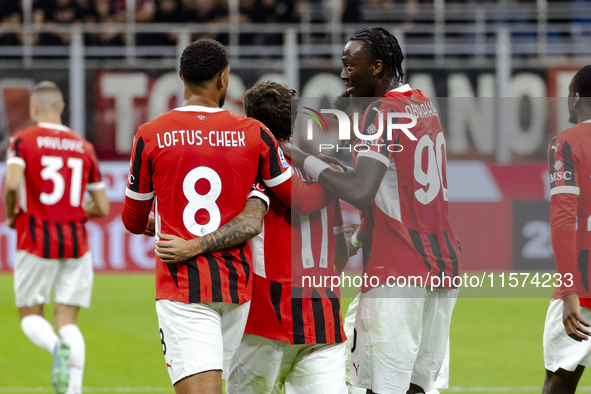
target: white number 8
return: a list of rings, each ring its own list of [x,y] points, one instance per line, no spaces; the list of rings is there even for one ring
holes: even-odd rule
[[[188,203],[183,212],[183,222],[188,231],[192,234],[198,236],[202,236],[214,231],[220,226],[221,220],[221,214],[216,202],[221,193],[222,186],[220,177],[214,170],[208,167],[203,166],[195,168],[188,173],[184,179],[183,184],[183,191]],[[206,179],[210,184],[210,189],[207,194],[202,195],[196,192],[195,187],[196,183],[202,179]],[[197,223],[195,219],[196,212],[201,209],[205,209],[208,213],[210,218],[209,222],[203,225]]]

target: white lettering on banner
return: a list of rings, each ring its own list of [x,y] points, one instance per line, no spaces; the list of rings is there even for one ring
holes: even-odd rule
[[[449,132],[449,144],[450,152],[459,154],[466,153],[469,147],[469,141],[472,140],[479,153],[490,154],[494,152],[495,122],[494,99],[478,100],[466,74],[451,74],[448,80],[448,96],[453,98],[449,100],[448,110],[449,124],[446,128]],[[488,73],[478,76],[478,93],[480,97],[492,97],[494,92],[494,77]]]
[[[507,116],[509,121],[508,127],[512,132],[509,141],[511,151],[517,154],[524,155],[532,154],[539,150],[542,145],[545,141],[545,127],[548,121],[545,113],[549,110],[547,100],[539,98],[546,96],[546,87],[544,81],[537,75],[532,73],[524,72],[515,75],[511,80],[511,97],[507,108],[508,112]],[[529,122],[521,122],[521,114],[525,113],[524,108],[526,100],[529,102]]]
[[[101,172],[102,180],[105,184],[107,197],[110,202],[123,202],[125,198],[125,189],[127,184],[129,172],[129,162],[100,162],[99,167]]]
[[[182,105],[182,95],[179,93],[183,92],[183,83],[180,79],[177,72],[168,72],[159,77],[154,84],[149,95],[148,110],[148,120],[154,119],[170,110],[170,100],[176,97],[176,101],[178,102],[178,106]]]
[[[129,153],[132,147],[131,145],[135,129],[135,124],[136,110],[134,103],[134,98],[142,98],[146,96],[148,92],[148,76],[144,73],[110,73],[102,75],[101,82],[101,87],[102,95],[106,98],[113,98],[115,102],[115,121],[116,127],[115,144],[115,148],[118,153]]]
[[[154,238],[139,235],[135,235],[131,234],[130,237],[129,244],[128,242],[131,258],[137,267],[147,270],[154,269],[155,265],[155,259],[154,254],[149,252],[154,251],[155,242]]]

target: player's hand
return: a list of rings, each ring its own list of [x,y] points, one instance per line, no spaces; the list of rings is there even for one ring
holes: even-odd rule
[[[155,236],[155,217],[154,212],[150,212],[149,217],[148,225],[146,230],[144,231],[143,235],[145,235],[151,237]]]
[[[355,232],[356,232],[359,227],[359,224],[352,223],[348,223],[343,226],[344,230],[344,234],[346,238],[349,256],[353,256],[356,255],[359,250],[361,246],[356,246],[352,245],[351,240],[351,238]]]
[[[580,314],[580,307],[579,298],[573,294],[574,295],[563,297],[563,323],[569,337],[579,342],[586,341],[591,336],[591,332],[581,326],[590,327],[589,323],[583,320]]]
[[[160,240],[155,243],[155,255],[163,262],[168,264],[175,263],[184,262],[198,254],[199,253],[195,253],[195,249],[190,242],[176,236],[158,233]]]
[[[15,216],[9,217],[6,218],[6,224],[9,228],[14,229],[15,229],[16,214]]]
[[[348,172],[350,168],[342,163],[337,159],[333,157],[325,155],[321,153],[316,156],[323,161],[328,164],[334,169],[338,171]]]
[[[302,168],[304,160],[309,156],[309,154],[299,149],[298,147],[291,143],[283,141],[279,143],[280,147],[284,154],[291,162],[295,167]]]

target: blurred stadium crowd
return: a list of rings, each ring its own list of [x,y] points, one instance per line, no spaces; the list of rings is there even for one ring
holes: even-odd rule
[[[78,23],[91,24],[113,24],[129,22],[130,18],[126,14],[126,0],[32,0],[32,10],[31,21],[33,25],[50,24],[66,25]],[[135,14],[132,19],[137,23],[161,23],[165,24],[188,23],[230,23],[230,13],[227,0],[135,0]],[[322,13],[323,8],[334,7],[335,0],[239,0],[239,23],[298,23],[304,20],[319,23],[326,22],[328,17]],[[433,7],[433,0],[340,0],[337,18],[343,23],[392,23],[392,11],[405,15],[406,22],[416,22],[415,16],[420,13],[423,6]],[[23,24],[23,12],[21,0],[0,1],[0,23],[5,26]],[[125,35],[117,31],[86,34],[85,44],[91,46],[116,46],[125,45]],[[177,39],[173,34],[155,33],[141,33],[136,36],[136,45],[176,45]],[[44,46],[68,45],[71,38],[69,34],[57,34],[41,33],[34,36],[33,45]],[[484,3],[488,5],[499,3],[497,8],[502,9],[504,3],[535,5],[537,0],[522,0],[509,2],[505,0],[446,0],[445,3],[471,3],[475,8]],[[3,32],[0,28],[0,46],[23,46],[23,36],[14,32]],[[278,44],[270,41],[279,39],[261,35],[241,35],[241,44]],[[375,19],[382,11],[386,11],[383,15],[384,20]],[[555,0],[548,0],[548,3],[562,3]],[[573,22],[580,17],[573,13]],[[223,42],[225,37],[216,37]],[[582,3],[583,0],[569,3]]]

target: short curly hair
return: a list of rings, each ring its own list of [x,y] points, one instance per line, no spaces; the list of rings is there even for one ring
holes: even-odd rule
[[[273,134],[277,140],[282,141],[290,140],[293,134],[293,125],[296,118],[291,116],[291,107],[292,99],[297,99],[297,92],[283,84],[269,81],[256,84],[245,93],[244,100],[244,106],[246,115],[256,119],[266,125]]]
[[[217,41],[210,39],[200,39],[193,42],[185,48],[181,56],[180,63],[180,69],[185,83],[193,85],[199,85],[211,80],[225,70],[229,63],[228,55],[224,46]]]

